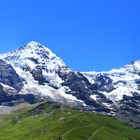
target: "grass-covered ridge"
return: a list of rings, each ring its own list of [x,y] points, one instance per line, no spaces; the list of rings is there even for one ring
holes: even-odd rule
[[[43,103],[39,105],[33,107],[29,107],[21,109],[1,119],[0,120],[0,140],[55,140],[140,140],[140,131],[133,128],[120,122],[109,117],[101,116],[94,113],[88,112],[84,112],[66,107],[62,108],[58,105],[54,103],[48,103]]]

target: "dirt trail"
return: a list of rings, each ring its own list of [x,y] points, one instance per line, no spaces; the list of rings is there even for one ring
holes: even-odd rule
[[[102,127],[98,129],[92,133],[92,135],[86,140],[91,140],[97,133],[103,129],[105,128],[103,127]]]

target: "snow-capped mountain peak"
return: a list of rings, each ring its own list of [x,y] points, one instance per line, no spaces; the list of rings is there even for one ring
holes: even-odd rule
[[[90,82],[94,84],[95,83],[101,82],[102,83],[102,87],[110,87],[111,84],[114,88],[114,89],[109,92],[103,91],[105,96],[112,99],[110,100],[118,101],[122,100],[124,96],[125,95],[129,96],[133,96],[133,93],[138,93],[140,94],[139,88],[139,84],[138,84],[140,77],[140,62],[138,59],[137,61],[133,61],[133,62],[119,69],[113,69],[109,71],[101,72],[83,72],[83,74],[87,77]],[[113,82],[107,83],[109,82],[107,82],[108,78]],[[102,76],[102,77],[100,76],[101,74]],[[99,76],[100,78],[100,79],[98,78]]]
[[[62,79],[59,77],[57,72],[61,69],[66,69],[66,72],[67,71],[70,69],[67,69],[65,64],[62,60],[62,59],[57,56],[49,49],[37,42],[33,41],[16,50],[5,54],[0,55],[0,58],[7,62],[9,64],[11,64],[17,73],[22,79],[26,81],[24,84],[24,91],[28,92],[27,91],[27,87],[29,91],[29,88],[32,86],[38,86],[38,89],[42,90],[40,89],[38,85],[39,84],[46,86],[52,86],[56,88],[61,87]],[[40,92],[42,91],[37,91]]]
[[[41,52],[43,55],[46,54],[50,60],[52,58],[57,56],[56,55],[56,53],[55,55],[52,51],[41,44],[37,42],[33,41],[30,42],[24,46],[18,49],[20,50],[29,51],[31,53],[38,53],[39,55],[39,52],[41,56]]]
[[[124,68],[126,72],[136,73],[139,74],[140,72],[140,61],[138,59],[137,61],[133,61],[133,62],[125,66]]]
[[[12,66],[17,74],[18,74],[23,83],[22,88],[19,93],[19,94],[24,95],[31,93],[31,94],[43,97],[47,97],[47,98],[55,101],[60,102],[65,99],[66,100],[67,98],[67,103],[69,102],[71,105],[74,101],[74,103],[78,103],[83,104],[84,102],[78,99],[72,95],[66,93],[66,91],[70,91],[69,87],[61,85],[65,81],[59,76],[59,72],[60,72],[67,75],[71,70],[66,66],[62,59],[57,56],[52,51],[41,44],[37,42],[33,41],[32,41],[27,44],[14,51],[4,54],[0,54],[0,59],[1,59]]]
[[[37,42],[33,41],[32,41],[27,44],[11,52],[4,54],[1,55],[1,57],[9,57],[6,59],[10,58],[8,59],[17,59],[23,57],[21,58],[32,57],[48,57],[46,58],[51,59],[55,57],[56,57],[56,53],[55,55],[52,51],[41,44]]]
[[[19,48],[14,51],[4,54],[0,55],[0,58],[6,60],[8,63],[11,62],[13,63],[9,63],[14,66],[15,66],[19,65],[18,64],[22,66],[24,65],[28,66],[32,69],[36,67],[37,65],[42,64],[45,66],[50,67],[51,70],[56,69],[58,69],[58,67],[62,67],[66,66],[62,60],[58,57],[49,49],[37,42],[33,41],[32,41],[22,47]]]
[[[28,43],[27,42],[27,46],[35,46],[33,47],[40,46],[44,46],[40,44],[40,43],[36,41],[32,41]]]

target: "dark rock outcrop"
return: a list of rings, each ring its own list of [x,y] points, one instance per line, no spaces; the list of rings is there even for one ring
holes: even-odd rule
[[[44,83],[48,83],[44,77],[43,78],[42,69],[40,67],[36,67],[38,68],[32,70],[31,73],[33,76],[35,80],[37,80],[40,85],[44,85]]]
[[[97,74],[95,77],[95,82],[94,86],[97,90],[102,91],[110,92],[115,89],[115,86],[114,88],[112,79],[110,79],[107,75],[103,74],[104,75],[100,74]]]
[[[102,103],[109,103],[107,102],[113,103],[108,99],[101,93],[99,93],[95,88],[94,90],[94,86],[89,82],[87,78],[83,76],[84,75],[79,72],[74,72],[70,71],[69,73],[62,73],[60,70],[58,73],[60,77],[61,77],[64,82],[63,81],[62,86],[68,86],[70,89],[71,90],[66,93],[71,94],[76,97],[76,98],[81,100],[85,102],[86,105],[90,106],[89,109],[91,109],[92,107],[92,109],[97,111],[98,112],[105,112],[109,113],[110,111],[110,109],[105,107]],[[96,94],[99,98],[99,100],[97,101],[93,100],[90,96]]]
[[[0,58],[0,82],[6,85],[10,86],[14,88],[18,91],[20,91],[22,87],[23,86],[22,81],[12,66],[6,63],[2,60]]]
[[[123,100],[121,100],[119,104],[120,104],[120,108],[116,116],[117,118],[118,119],[119,119],[130,124],[134,127],[140,128],[140,94],[136,93],[133,93],[133,96],[126,96],[126,94],[123,98]]]

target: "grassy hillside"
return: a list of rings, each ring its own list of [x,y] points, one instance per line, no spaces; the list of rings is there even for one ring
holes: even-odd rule
[[[122,123],[111,118],[98,115],[94,113],[88,112],[84,112],[65,107],[63,109],[58,105],[54,103],[48,103],[50,102],[46,103],[43,103],[39,105],[37,105],[33,107],[27,107],[19,110],[7,116],[0,119],[0,140],[140,140],[140,131],[136,130],[129,126]]]

